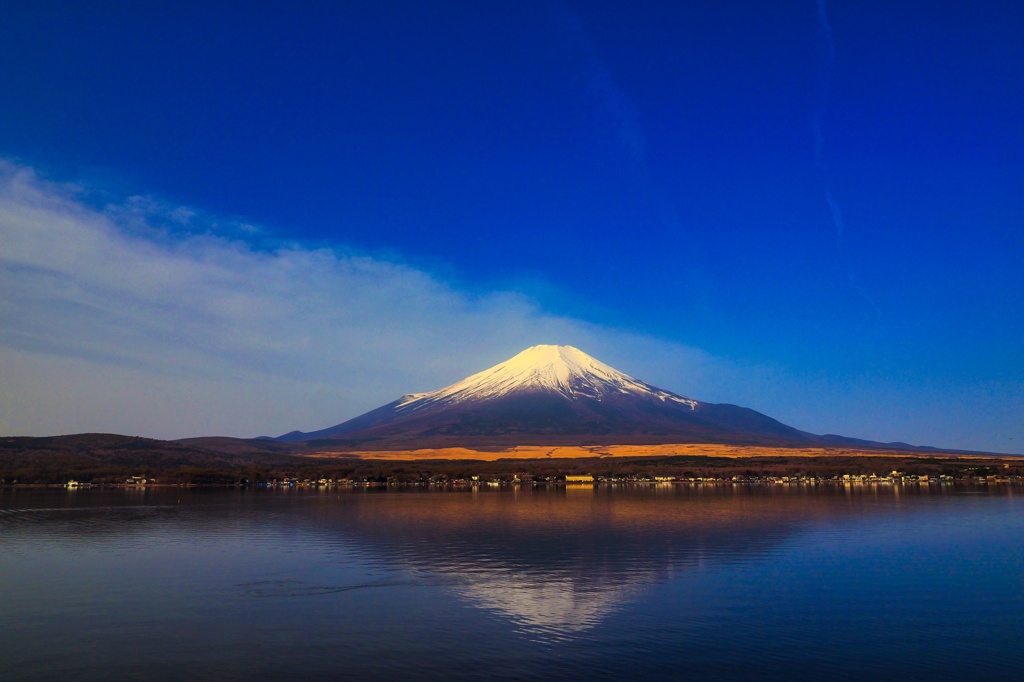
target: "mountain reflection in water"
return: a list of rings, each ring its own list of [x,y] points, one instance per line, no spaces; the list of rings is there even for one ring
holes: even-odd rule
[[[468,603],[507,616],[523,627],[563,637],[593,626],[648,585],[680,576],[694,566],[752,560],[804,525],[836,512],[824,499],[805,495],[752,495],[724,496],[720,493],[679,497],[673,485],[629,490],[602,488],[525,491],[509,494],[399,495],[375,496],[372,504],[360,505],[357,524],[333,524],[325,518],[325,532],[335,532],[387,560],[399,562],[424,575],[443,578]]]
[[[926,657],[945,655],[940,642],[956,638],[959,654],[982,679],[1013,679],[1012,669],[991,657],[1022,635],[1024,615],[1019,568],[1024,562],[1012,488],[967,496],[964,489],[825,488],[810,492],[781,486],[704,488],[668,485],[496,491],[197,491],[179,490],[46,492],[0,491],[0,572],[9,588],[0,592],[0,658],[22,679],[141,677],[160,679],[334,678],[340,668],[351,678],[472,679],[550,677],[620,678],[624,674],[665,675],[683,664],[715,679],[747,679],[728,661],[757,660],[762,679],[816,679],[816,675],[855,679],[867,670],[843,667],[862,649],[879,661],[875,679],[899,679],[907,651],[919,673]],[[788,667],[794,656],[815,663],[805,675]],[[511,657],[514,667],[489,669]]]

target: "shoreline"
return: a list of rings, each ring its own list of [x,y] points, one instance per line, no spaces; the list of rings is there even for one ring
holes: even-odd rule
[[[528,445],[502,449],[439,448],[406,450],[345,450],[325,449],[309,454],[285,454],[261,451],[223,452],[111,437],[92,437],[83,442],[83,438],[22,441],[0,451],[0,486],[64,486],[71,482],[126,488],[266,485],[278,481],[355,481],[379,484],[444,483],[470,480],[508,482],[515,480],[564,481],[566,476],[588,476],[607,481],[781,481],[858,479],[876,481],[897,473],[907,477],[933,477],[939,480],[1024,479],[1024,456],[970,453],[930,452],[832,447],[794,448],[708,444],[545,446]]]
[[[191,489],[286,490],[300,489],[322,491],[351,490],[371,488],[423,488],[450,490],[492,488],[513,489],[536,488],[579,490],[609,487],[631,486],[646,487],[754,487],[796,489],[839,488],[948,488],[955,487],[988,488],[1024,485],[1024,476],[1017,475],[1009,476],[966,477],[904,475],[874,476],[844,474],[830,477],[710,477],[692,478],[611,476],[597,477],[590,481],[568,480],[564,477],[534,479],[473,477],[465,479],[426,480],[311,479],[262,481],[254,483],[151,483],[143,485],[133,485],[110,483],[85,483],[71,486],[64,484],[25,483],[0,484],[0,490],[63,490],[70,493],[92,490],[108,491],[117,490],[136,493],[151,491]]]

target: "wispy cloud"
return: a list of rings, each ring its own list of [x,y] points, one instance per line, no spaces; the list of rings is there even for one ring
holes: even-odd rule
[[[598,52],[578,15],[564,4],[554,3],[547,6],[548,10],[561,27],[564,39],[564,49],[568,55],[579,63],[589,94],[593,100],[596,116],[602,128],[616,143],[630,160],[639,166],[646,165],[646,135],[640,122],[639,113],[635,103],[615,81]]]
[[[823,164],[824,131],[823,133],[824,120],[827,109],[832,73],[834,68],[835,56],[834,38],[826,7],[824,0],[817,0],[817,11],[820,55],[818,77],[818,96],[812,125],[815,145],[815,162],[820,168]]]
[[[824,125],[830,94],[832,76],[835,65],[835,47],[833,31],[829,19],[825,0],[818,0],[817,9],[819,44],[820,55],[818,79],[818,96],[812,124],[812,129],[814,140],[814,161],[822,181],[824,197],[829,210],[835,232],[836,249],[845,270],[848,283],[869,308],[868,317],[877,328],[881,328],[882,310],[859,281],[849,261],[846,245],[845,224],[841,207],[833,194],[828,169],[823,156],[825,142]]]
[[[1005,424],[1020,424],[1022,390],[1018,382],[999,386],[964,386],[952,393],[939,386],[906,386],[876,375],[857,379],[800,377],[783,369],[737,363],[679,343],[547,312],[543,305],[513,291],[468,292],[408,263],[342,250],[293,245],[256,246],[241,222],[139,196],[98,206],[86,187],[42,181],[30,168],[0,161],[0,435],[34,435],[102,431],[170,438],[214,434],[250,436],[323,428],[405,394],[438,388],[487,367],[537,342],[572,344],[645,381],[701,399],[750,406],[800,428],[871,438],[977,448],[1010,449]]]
[[[253,435],[324,427],[409,392],[432,389],[479,370],[535,343],[572,343],[645,379],[682,391],[712,386],[716,359],[696,349],[545,312],[538,303],[512,291],[465,292],[409,264],[357,253],[292,244],[265,251],[238,237],[220,237],[217,220],[196,209],[168,205],[144,196],[100,207],[88,205],[82,188],[43,181],[30,168],[3,162],[0,168],[0,359],[4,380],[0,395],[0,433],[40,434],[108,430],[166,437],[214,433]]]
[[[610,140],[615,150],[627,160],[626,168],[651,211],[663,225],[671,230],[670,234],[682,236],[685,232],[676,204],[652,172],[648,156],[648,137],[643,125],[640,109],[627,90],[616,81],[578,14],[565,4],[555,2],[548,5],[547,9],[562,30],[563,49],[571,61],[576,63],[582,76],[598,130]]]

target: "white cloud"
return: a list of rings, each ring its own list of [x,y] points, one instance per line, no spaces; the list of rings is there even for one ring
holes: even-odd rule
[[[414,267],[373,257],[293,245],[262,252],[246,242],[213,235],[193,208],[167,207],[147,197],[133,197],[119,205],[89,207],[80,188],[43,182],[30,169],[8,163],[0,165],[0,360],[4,380],[0,395],[0,433],[36,435],[88,431],[114,431],[161,437],[219,434],[249,436],[326,427],[409,392],[441,387],[537,343],[570,343],[648,380],[699,386],[717,361],[695,349],[544,312],[535,302],[513,292],[465,293]],[[166,227],[171,223],[196,229],[185,236]]]
[[[746,405],[807,431],[962,448],[1020,451],[1024,387],[1018,382],[962,384],[953,392],[945,384],[909,385],[879,374],[845,379],[798,375],[784,369],[742,365],[685,345],[546,312],[537,302],[509,290],[468,294],[427,272],[393,260],[300,245],[261,250],[239,236],[260,234],[254,226],[139,197],[96,208],[83,187],[45,182],[28,168],[0,161],[0,435],[40,435],[100,431],[168,438],[202,435],[269,435],[328,427],[408,393],[436,389],[503,360],[537,343],[569,343],[644,381],[700,399]]]

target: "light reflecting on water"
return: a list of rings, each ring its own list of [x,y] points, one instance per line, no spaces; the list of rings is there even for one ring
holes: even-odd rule
[[[1014,652],[1024,632],[1024,523],[1012,490],[908,489],[693,488],[672,485],[503,492],[103,491],[0,493],[0,655],[7,679],[248,679],[259,677],[299,679],[415,678],[422,679],[709,677],[713,679],[901,679],[969,674],[978,679],[1019,679]]]

